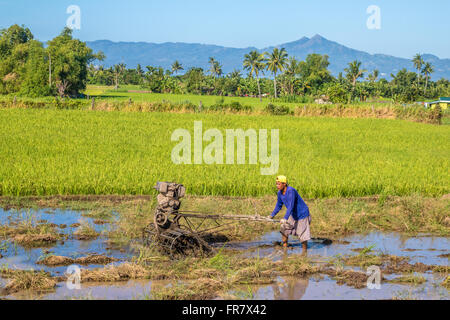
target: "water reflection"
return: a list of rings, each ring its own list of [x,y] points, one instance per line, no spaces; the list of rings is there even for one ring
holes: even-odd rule
[[[281,279],[272,285],[273,295],[273,299],[278,300],[301,300],[305,294],[307,288],[309,284],[309,278],[296,278],[298,279],[290,278],[286,278],[280,277]]]

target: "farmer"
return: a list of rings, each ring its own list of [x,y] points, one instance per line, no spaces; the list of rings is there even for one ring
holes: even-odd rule
[[[280,232],[282,236],[283,247],[287,247],[289,235],[297,236],[302,244],[302,254],[307,254],[307,241],[311,239],[310,234],[310,228],[311,218],[308,207],[298,193],[297,190],[287,184],[287,178],[284,176],[278,176],[276,179],[276,185],[278,190],[276,207],[270,216],[273,219],[280,211],[284,204],[286,208],[286,213],[284,217],[281,221],[281,228]]]

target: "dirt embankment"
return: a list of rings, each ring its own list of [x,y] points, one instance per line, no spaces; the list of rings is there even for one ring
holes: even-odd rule
[[[52,289],[57,285],[58,279],[51,276],[49,273],[41,271],[32,271],[5,269],[0,269],[0,275],[4,278],[11,280],[2,288],[0,288],[0,296],[2,295],[6,296],[20,291],[26,290],[43,291]]]
[[[39,264],[45,265],[50,267],[61,266],[65,266],[75,264],[86,265],[90,265],[94,264],[99,265],[108,264],[112,262],[119,261],[118,259],[101,255],[91,255],[93,256],[82,257],[74,259],[72,258],[61,256],[49,256],[37,262]]]

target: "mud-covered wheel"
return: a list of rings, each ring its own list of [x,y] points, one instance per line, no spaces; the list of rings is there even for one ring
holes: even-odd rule
[[[175,239],[172,244],[170,252],[171,256],[175,257],[182,256],[205,256],[212,252],[212,248],[206,243],[201,239],[195,235],[191,234],[182,234]]]
[[[146,246],[156,246],[157,248],[158,236],[158,232],[157,228],[153,222],[148,225],[148,226],[144,228],[143,233],[143,241]]]

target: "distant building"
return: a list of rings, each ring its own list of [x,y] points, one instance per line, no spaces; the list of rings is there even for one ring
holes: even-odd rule
[[[433,109],[439,104],[442,110],[446,110],[447,109],[449,104],[450,104],[450,97],[440,97],[439,100],[434,101],[430,102],[426,102],[425,105],[426,108],[431,107],[429,108]]]

